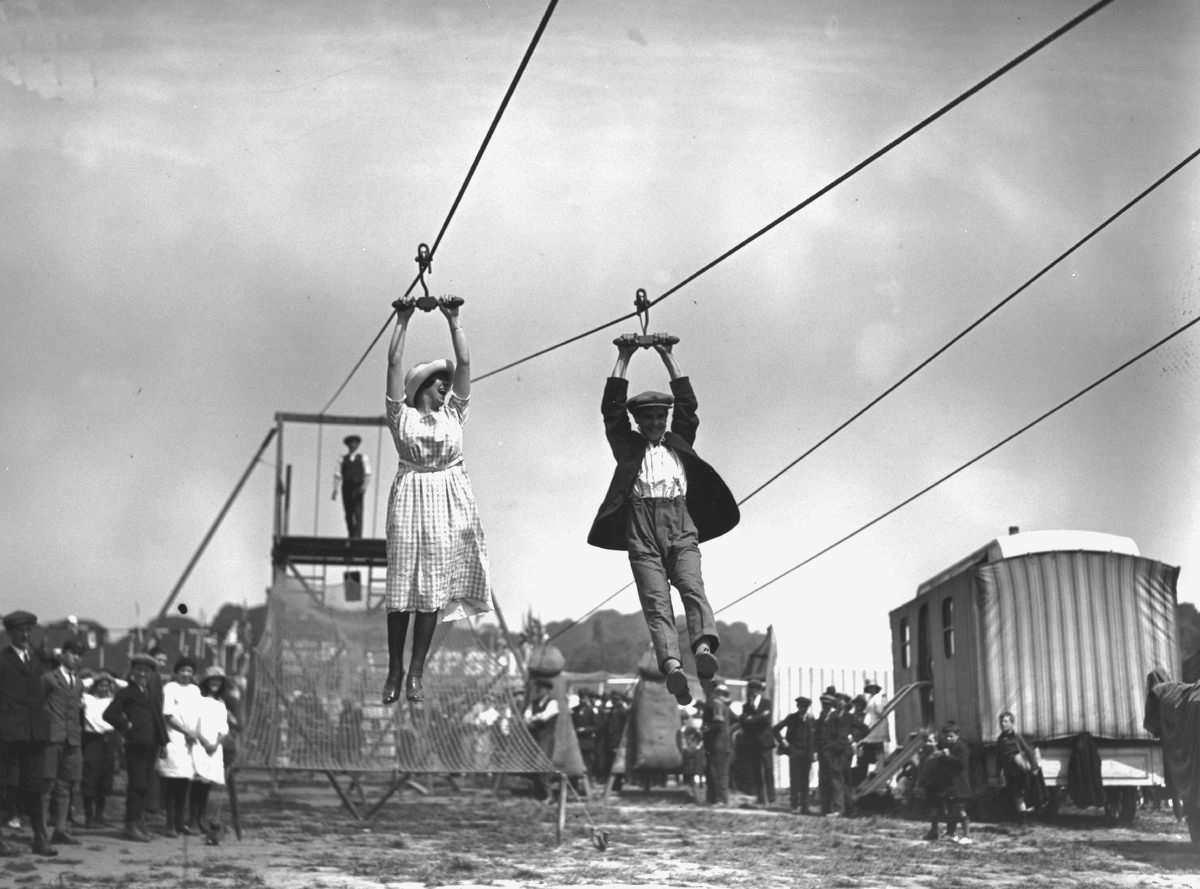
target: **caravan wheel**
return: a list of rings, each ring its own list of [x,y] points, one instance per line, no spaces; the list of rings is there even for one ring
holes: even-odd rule
[[[1056,786],[1047,787],[1047,798],[1045,802],[1038,811],[1039,816],[1047,819],[1055,817],[1058,813],[1065,793],[1064,789]]]
[[[1139,800],[1138,790],[1134,787],[1126,787],[1120,789],[1118,798],[1116,819],[1119,824],[1132,824],[1136,818]]]

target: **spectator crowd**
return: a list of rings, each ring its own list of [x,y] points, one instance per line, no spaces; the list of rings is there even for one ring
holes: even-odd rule
[[[28,828],[32,853],[46,857],[57,856],[59,847],[80,845],[79,833],[118,829],[111,803],[118,775],[124,774],[124,810],[117,834],[124,841],[146,843],[154,837],[196,836],[213,845],[220,841],[222,826],[208,815],[211,791],[226,784],[226,770],[233,764],[240,709],[238,690],[218,665],[200,671],[195,661],[183,655],[167,672],[166,656],[146,652],[133,655],[127,677],[117,677],[107,670],[81,670],[84,646],[73,637],[52,649],[30,644],[38,618],[28,611],[16,610],[2,617],[6,638],[0,653],[0,858],[21,854],[18,838]]]

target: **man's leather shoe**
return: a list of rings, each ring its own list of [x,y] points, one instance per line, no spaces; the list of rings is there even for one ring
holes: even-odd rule
[[[689,690],[687,677],[681,667],[676,666],[666,675],[666,688],[675,697],[678,704],[686,706],[693,700]]]
[[[136,824],[128,824],[120,834],[120,838],[129,841],[142,843],[146,843],[150,842],[150,837],[140,830]]]
[[[58,855],[58,851],[53,846],[48,838],[44,835],[39,835],[34,837],[32,845],[32,850],[34,854],[40,855],[46,857],[53,857]]]
[[[702,643],[696,647],[695,659],[698,676],[702,682],[713,679],[719,668],[719,662],[707,644]]]
[[[81,845],[79,840],[63,830],[55,830],[52,834],[50,839],[53,844],[70,845]]]

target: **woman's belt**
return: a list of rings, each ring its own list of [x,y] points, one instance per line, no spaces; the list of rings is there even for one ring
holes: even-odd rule
[[[406,461],[402,458],[398,458],[399,464],[401,468],[426,473],[443,471],[454,467],[462,463],[464,457],[460,456],[448,464],[437,466],[430,466],[422,464],[417,464]]]

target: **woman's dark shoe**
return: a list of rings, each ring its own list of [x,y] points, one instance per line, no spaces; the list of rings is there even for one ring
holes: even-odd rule
[[[403,678],[403,673],[402,671],[397,674],[389,672],[382,693],[382,702],[385,706],[393,704],[398,701],[400,694],[400,688]]]
[[[406,697],[409,702],[420,702],[424,700],[424,695],[422,685],[422,675],[410,673],[407,678],[406,685]]]

